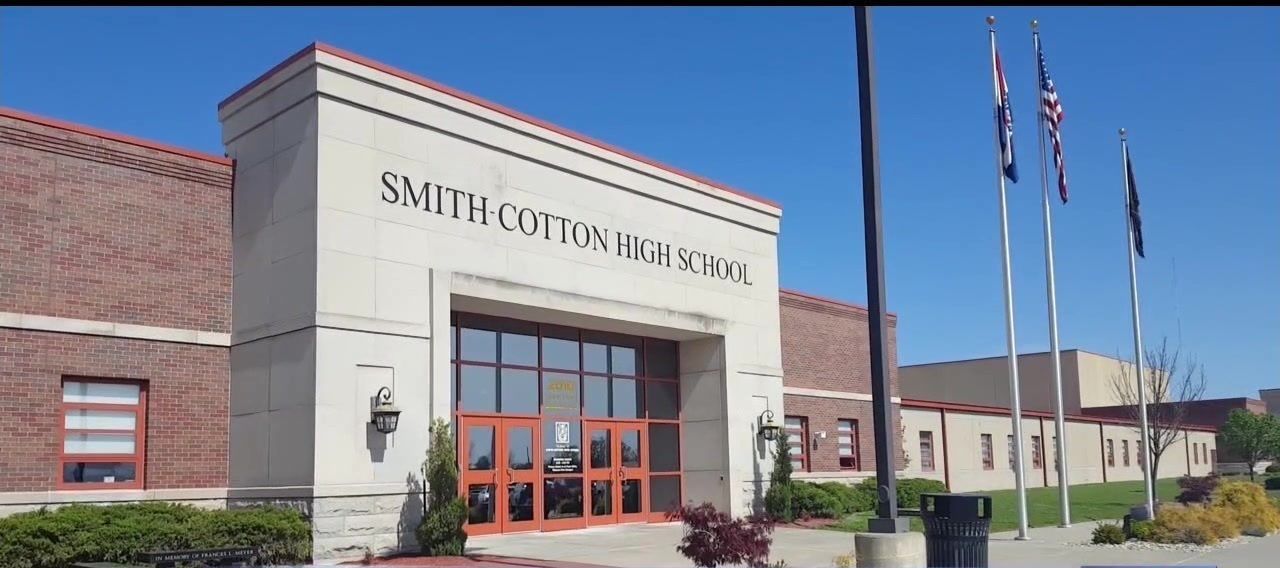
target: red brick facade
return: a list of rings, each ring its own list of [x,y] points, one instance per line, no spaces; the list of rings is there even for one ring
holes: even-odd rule
[[[0,312],[229,334],[231,314],[231,166],[226,160],[190,153],[7,110],[0,112]],[[45,491],[55,489],[60,474],[62,380],[75,377],[123,379],[145,383],[147,391],[144,488],[226,487],[227,471],[229,347],[23,329],[0,328],[0,491]]]
[[[876,461],[872,428],[871,383],[868,316],[865,308],[791,291],[781,291],[779,300],[780,308],[784,386],[794,390],[784,396],[785,415],[806,417],[810,436],[808,443],[810,471],[816,473],[845,471],[838,466],[837,421],[842,419],[857,420],[858,430],[859,472],[874,473]],[[896,337],[896,317],[890,315],[887,341],[891,396],[898,396]],[[864,400],[794,393],[795,388],[856,395]],[[898,470],[904,466],[900,443],[895,432]],[[893,419],[896,433],[899,420],[898,405],[894,405]],[[826,431],[827,438],[815,440],[813,434]]]

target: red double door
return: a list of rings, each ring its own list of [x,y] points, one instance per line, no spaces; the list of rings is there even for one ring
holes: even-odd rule
[[[467,533],[473,535],[533,531],[549,531],[647,520],[648,471],[646,430],[643,423],[582,420],[570,420],[459,416],[459,455],[462,468],[461,493],[468,503]],[[552,467],[544,467],[544,448],[553,447],[562,458]],[[562,444],[566,423],[573,434],[567,447]]]

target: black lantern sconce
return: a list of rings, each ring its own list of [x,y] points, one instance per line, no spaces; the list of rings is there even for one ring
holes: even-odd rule
[[[772,441],[776,440],[782,428],[774,422],[774,413],[770,410],[766,409],[758,418],[759,423],[758,427],[760,435],[767,441]]]
[[[379,433],[386,434],[392,433],[397,429],[398,423],[398,418],[401,411],[393,405],[391,391],[389,387],[383,386],[376,395],[377,405],[373,408],[371,421]]]

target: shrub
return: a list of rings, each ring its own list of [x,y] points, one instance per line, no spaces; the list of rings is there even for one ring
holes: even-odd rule
[[[1124,532],[1120,524],[1104,522],[1096,525],[1092,533],[1092,543],[1097,544],[1123,544],[1126,540]]]
[[[729,514],[718,511],[710,502],[697,506],[683,505],[669,516],[682,521],[684,534],[677,550],[699,568],[713,568],[724,565],[744,565],[754,568],[765,568],[769,566],[768,559],[772,541],[773,523],[770,518],[733,518]]]
[[[920,495],[926,493],[944,493],[948,490],[943,482],[931,479],[919,478],[897,479],[897,501],[900,508],[916,508],[920,506]],[[858,486],[859,490],[866,492],[870,499],[871,509],[875,508],[878,498],[877,480],[872,477],[863,480]]]
[[[292,510],[266,507],[226,510],[208,510],[180,504],[153,502],[103,506],[78,504],[17,514],[0,520],[0,566],[16,568],[64,568],[74,563],[99,561],[125,563],[133,562],[139,553],[168,550],[246,546],[259,548],[262,563],[285,564],[302,564],[309,561],[312,547],[310,526],[302,514]]]
[[[792,513],[793,518],[835,518],[844,515],[844,509],[839,500],[830,493],[817,485],[804,482],[793,482],[791,487]]]
[[[856,565],[856,557],[852,554],[846,554],[833,557],[832,562],[834,568],[854,568]]]
[[[1260,536],[1269,534],[1280,528],[1280,513],[1270,501],[1262,487],[1250,482],[1225,482],[1213,493],[1213,506],[1231,517],[1245,534]]]
[[[833,481],[820,484],[820,488],[829,493],[840,502],[842,509],[841,515],[873,510],[876,504],[874,494],[848,484]]]
[[[765,511],[772,519],[790,522],[793,518],[793,511],[792,496],[793,490],[791,477],[792,469],[790,458],[788,441],[786,436],[780,436],[775,440],[774,461],[774,467],[770,475],[770,485],[765,496]]]
[[[1155,525],[1153,521],[1138,521],[1131,525],[1131,537],[1140,541],[1151,541],[1154,539],[1155,529]]]
[[[1266,467],[1264,471],[1267,473],[1280,473],[1280,461],[1274,462]]]
[[[1267,490],[1280,490],[1280,476],[1267,478],[1264,482],[1264,488]]]
[[[1184,543],[1205,545],[1214,544],[1224,539],[1234,538],[1240,535],[1240,528],[1233,516],[1219,507],[1208,507],[1197,505],[1180,506],[1176,505],[1169,505],[1161,508],[1155,519],[1152,534],[1152,541],[1162,543]]]
[[[1178,479],[1177,484],[1182,490],[1176,498],[1178,503],[1186,504],[1191,503],[1203,503],[1208,501],[1213,492],[1218,486],[1220,481],[1218,475],[1210,475],[1201,477],[1183,476]]]
[[[414,532],[423,554],[430,556],[458,556],[464,553],[467,536],[462,528],[468,513],[465,499],[458,496],[458,470],[455,448],[448,421],[436,418],[431,427],[431,443],[424,466],[426,479],[429,485],[428,507],[423,519]]]

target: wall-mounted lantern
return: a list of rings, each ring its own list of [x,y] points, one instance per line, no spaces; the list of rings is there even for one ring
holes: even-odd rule
[[[765,410],[758,418],[759,423],[758,427],[760,435],[767,441],[772,441],[776,440],[781,429],[774,420],[774,413],[770,410]]]
[[[384,386],[377,393],[376,398],[378,401],[377,405],[373,408],[371,420],[378,432],[385,434],[389,434],[395,431],[398,425],[398,418],[401,411],[393,405],[391,391],[389,388]]]

